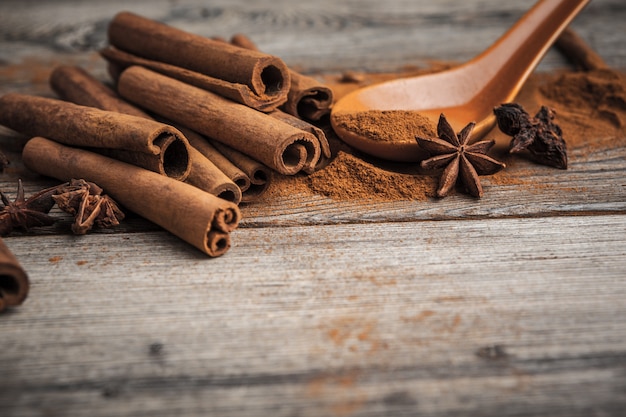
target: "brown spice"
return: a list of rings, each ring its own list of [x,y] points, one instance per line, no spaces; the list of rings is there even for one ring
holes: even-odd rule
[[[48,188],[37,193],[26,199],[24,195],[24,190],[21,179],[18,179],[17,195],[14,201],[10,202],[3,192],[0,190],[0,199],[4,205],[0,210],[0,236],[7,236],[15,229],[28,230],[33,227],[49,226],[55,222],[55,219],[48,214],[54,204],[53,195],[56,191],[57,187]]]
[[[276,178],[267,195],[269,199],[281,195],[292,195],[298,193],[323,195],[339,201],[367,200],[382,201],[423,200],[434,195],[433,191],[436,185],[435,179],[429,176],[421,175],[417,172],[409,173],[395,171],[391,169],[386,169],[367,162],[356,156],[346,152],[340,151],[336,158],[324,169],[308,176]]]
[[[594,127],[612,128],[615,134],[615,128],[622,129],[626,126],[626,75],[610,69],[599,69],[585,72],[565,72],[547,77],[546,81],[540,88],[540,93],[547,99],[557,103],[565,110],[586,116],[589,120],[585,120],[587,125],[597,120]],[[563,112],[557,108],[560,117]]]
[[[531,112],[537,112],[543,104],[555,108],[558,113],[560,125],[569,148],[577,152],[570,156],[574,160],[581,157],[581,152],[589,152],[609,146],[626,146],[626,126],[617,127],[610,117],[601,117],[597,108],[603,108],[605,113],[614,112],[621,120],[626,120],[626,110],[621,102],[626,102],[626,76],[618,71],[602,70],[579,72],[566,70],[557,72],[532,74],[516,100]],[[312,175],[291,177],[276,176],[273,180],[275,184],[268,190],[268,199],[296,194],[323,195],[341,201],[374,199],[379,201],[422,200],[433,196],[437,179],[414,170],[410,176],[396,171],[410,169],[408,165],[396,164],[385,170],[381,161],[369,163],[352,154],[351,150],[344,146],[339,154],[327,168]],[[510,138],[496,129],[488,134],[487,138],[494,138],[499,146],[495,153],[498,157],[503,158],[509,168],[489,178],[489,184],[520,185],[528,184],[527,175],[522,173],[523,168],[516,159],[505,154]],[[341,78],[328,78],[327,83],[334,89],[352,90],[377,79],[375,74],[364,74],[363,78],[370,80],[360,84],[344,82]],[[391,117],[397,117],[399,126],[413,116],[412,112],[394,112],[394,116],[386,115],[391,125]],[[533,189],[544,186],[533,182]],[[394,125],[389,132],[399,127]],[[384,80],[390,79],[386,73]]]
[[[118,91],[121,96],[166,118],[196,131],[238,150],[282,174],[292,175],[308,167],[315,168],[321,154],[321,146],[317,137],[278,120],[268,115],[215,94],[192,86],[141,67],[130,67],[123,72],[118,81]],[[195,105],[202,102],[202,106]]]
[[[119,223],[125,216],[113,199],[107,195],[102,194],[103,190],[97,185],[91,182],[80,179],[71,179],[69,182],[58,187],[57,192],[53,197],[59,208],[64,211],[71,214],[75,217],[75,221],[71,227],[74,234],[81,235],[86,234],[94,225],[103,228],[109,228],[119,225]]]
[[[123,207],[153,222],[190,243],[210,256],[220,256],[230,248],[230,233],[237,227],[240,219],[240,212],[237,205],[205,192],[199,192],[197,188],[180,181],[82,149],[65,146],[44,138],[36,137],[29,140],[24,147],[22,155],[25,166],[35,172],[67,182],[72,178],[83,178],[99,185]]]
[[[482,197],[483,191],[478,175],[488,175],[496,173],[506,166],[502,163],[495,160],[487,155],[488,150],[492,148],[495,143],[493,139],[471,143],[471,134],[475,126],[475,122],[469,122],[457,135],[443,114],[441,114],[437,130],[438,138],[427,138],[417,137],[419,145],[430,153],[431,157],[421,162],[421,166],[426,169],[437,169],[444,168],[437,191],[437,197],[445,197],[457,182],[461,182],[473,197]]]
[[[140,117],[102,110],[91,107],[78,105],[57,99],[14,93],[8,93],[0,98],[0,124],[30,137],[43,136],[67,145],[93,148],[112,157],[182,180],[188,176],[190,169],[188,150],[189,146],[187,139],[176,129],[168,125]]]
[[[287,102],[281,107],[285,112],[289,114],[304,120],[317,121],[329,113],[334,100],[333,96],[333,92],[328,86],[324,85],[314,78],[306,75],[301,74],[292,69],[289,69],[291,83],[288,91]],[[258,51],[256,44],[244,34],[240,33],[235,35],[231,39],[231,43],[245,49]]]
[[[415,136],[432,137],[436,136],[436,127],[429,119],[417,112],[411,111],[390,110],[386,111],[372,110],[353,114],[338,114],[335,119],[338,126],[373,140],[378,141],[398,143],[415,143]]]
[[[207,79],[213,79],[219,88],[219,92],[226,93],[226,84],[230,84],[234,90],[244,89],[241,93],[250,100],[244,102],[254,105],[255,100],[262,109],[269,111],[286,100],[291,78],[288,69],[282,60],[274,56],[246,49],[186,32],[171,26],[127,12],[121,12],[114,17],[108,27],[108,38],[110,45],[120,50],[156,63],[164,64],[170,69],[182,69],[188,77],[187,81],[199,80],[190,74],[195,73],[203,77],[207,84],[203,84],[204,88],[211,88]],[[170,76],[181,72],[175,71]]]
[[[562,128],[555,122],[556,112],[547,106],[542,106],[538,113],[532,118],[519,103],[506,103],[493,109],[499,129],[504,133],[512,137],[509,147],[509,153],[516,153],[529,151],[532,159],[541,164],[563,169],[567,169],[567,160],[566,143],[562,136]]]

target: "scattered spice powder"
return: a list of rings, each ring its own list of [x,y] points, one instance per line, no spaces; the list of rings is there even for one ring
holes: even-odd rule
[[[623,136],[626,131],[626,74],[610,69],[600,69],[584,72],[566,72],[543,75],[543,81],[539,88],[539,93],[551,106],[556,108],[560,121],[565,116],[582,128],[585,136],[590,135],[592,137],[580,138],[585,140],[596,138],[600,136]],[[574,136],[574,140],[579,138]]]
[[[410,167],[387,163],[381,160],[375,164],[368,162],[346,151],[339,151],[338,155],[327,167],[310,175],[288,176],[277,176],[273,178],[269,189],[263,198],[270,201],[278,196],[288,196],[297,194],[314,195],[322,195],[338,201],[348,201],[361,200],[376,201],[425,200],[430,197],[434,197],[434,193],[436,186],[436,178],[424,175],[417,165]]]
[[[399,173],[378,167],[348,153],[340,152],[333,162],[324,169],[309,176],[307,182],[309,189],[315,193],[339,200],[349,200],[364,199],[382,201],[411,200],[424,200],[433,194],[435,182],[433,178],[424,175]]]

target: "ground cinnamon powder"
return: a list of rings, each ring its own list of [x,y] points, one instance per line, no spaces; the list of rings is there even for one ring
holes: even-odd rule
[[[582,146],[593,149],[602,142],[598,140],[611,136],[623,141],[626,134],[626,74],[608,69],[600,69],[586,72],[563,72],[543,75],[537,91],[539,99],[557,110],[557,119],[561,124],[564,131],[564,136],[569,145],[576,147]]]
[[[324,169],[309,176],[306,180],[308,187],[312,192],[336,199],[343,200],[365,199],[383,201],[412,200],[422,200],[429,196],[433,196],[436,184],[433,178],[419,173],[409,173],[397,172],[377,166],[349,153],[341,151],[330,165]]]

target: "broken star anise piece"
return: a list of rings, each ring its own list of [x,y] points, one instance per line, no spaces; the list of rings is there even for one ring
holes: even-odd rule
[[[124,217],[124,213],[120,210],[115,201],[106,195],[102,195],[103,190],[95,184],[81,179],[73,179],[65,185],[59,187],[57,193],[53,197],[60,209],[75,216],[75,221],[72,225],[72,229],[73,233],[80,235],[87,233],[94,225],[103,228],[117,226]]]
[[[509,147],[509,153],[517,153],[527,150],[535,161],[542,164],[566,170],[568,161],[565,141],[562,136],[562,130],[554,121],[556,114],[554,110],[543,105],[533,118],[517,103],[506,103],[494,109],[498,126],[503,133],[512,137]]]
[[[25,199],[23,186],[21,179],[18,179],[17,195],[14,201],[10,202],[3,192],[0,191],[0,197],[4,206],[0,212],[0,236],[5,236],[11,233],[15,229],[27,230],[33,227],[48,226],[53,224],[56,220],[48,214],[55,203],[52,196],[56,191],[56,187],[47,188]]]
[[[445,168],[440,179],[437,196],[442,197],[446,196],[457,182],[459,178],[469,193],[476,197],[482,197],[483,191],[478,175],[488,175],[500,171],[506,165],[486,155],[488,151],[494,144],[495,140],[487,140],[469,144],[472,131],[475,126],[474,121],[468,124],[457,135],[443,114],[441,113],[436,131],[439,138],[430,138],[416,137],[417,141],[422,148],[431,154],[431,158],[421,161],[421,167],[427,169],[434,169]]]

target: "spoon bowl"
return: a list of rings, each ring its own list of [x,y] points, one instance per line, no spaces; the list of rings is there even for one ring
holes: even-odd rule
[[[427,155],[412,137],[403,142],[380,141],[355,130],[349,130],[339,122],[339,116],[356,114],[371,111],[413,111],[428,118],[435,126],[442,112],[455,129],[460,129],[472,121],[477,122],[471,138],[478,139],[486,135],[495,125],[494,107],[513,100],[529,76],[559,35],[590,0],[539,0],[524,16],[487,50],[466,63],[451,69],[436,73],[392,80],[360,89],[345,96],[334,105],[331,116],[331,123],[335,131],[342,140],[354,148],[376,157],[395,161],[412,162],[424,159]]]

